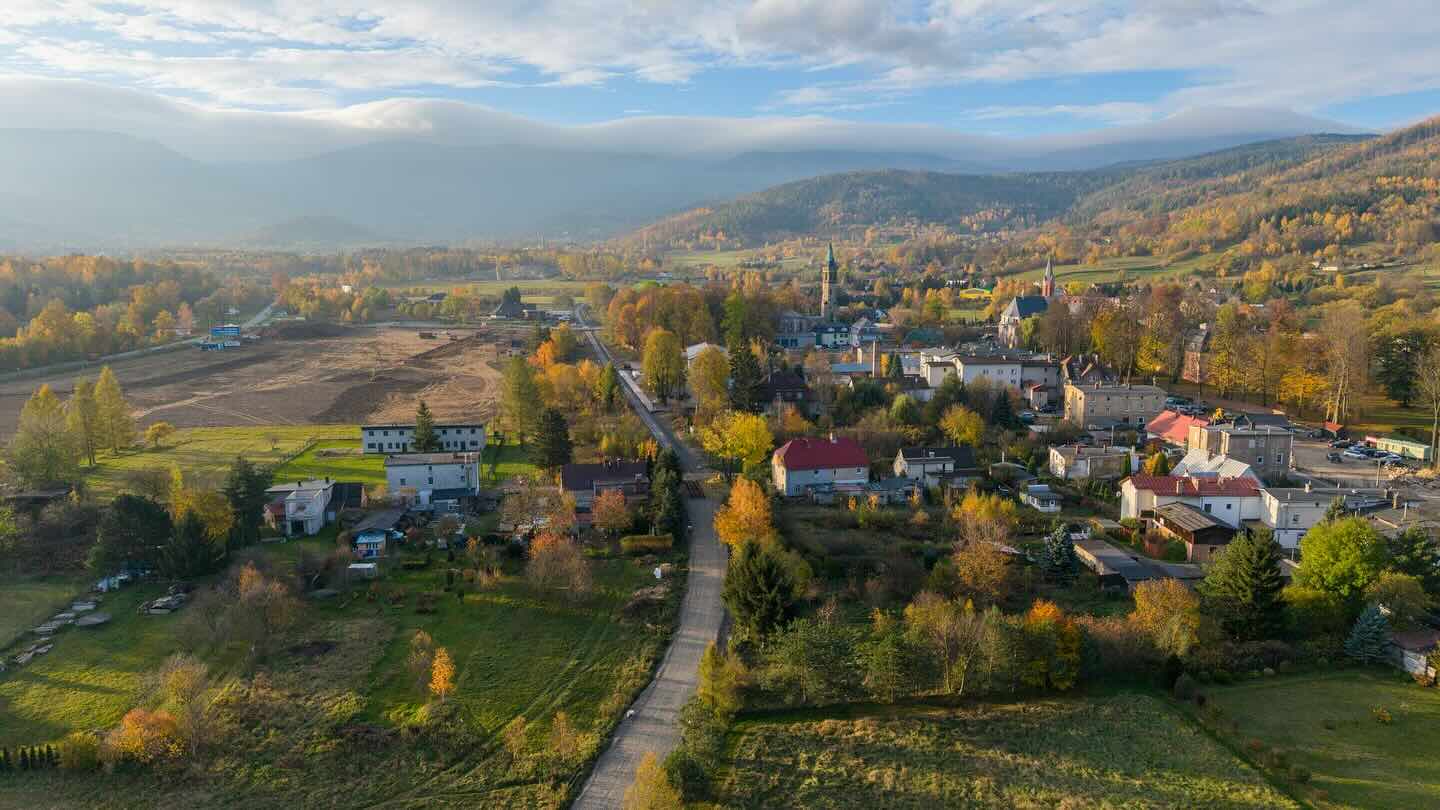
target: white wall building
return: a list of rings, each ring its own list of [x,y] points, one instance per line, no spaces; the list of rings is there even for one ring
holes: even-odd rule
[[[1159,507],[1172,503],[1185,503],[1237,529],[1243,520],[1260,520],[1262,512],[1261,490],[1257,482],[1247,478],[1228,479],[1164,476],[1134,475],[1124,480],[1121,485],[1121,518],[1138,519],[1151,516]]]
[[[831,485],[863,485],[869,481],[869,460],[863,449],[853,439],[832,437],[828,439],[804,438],[791,440],[775,451],[772,457],[772,480],[776,490],[788,498],[803,495],[812,487]]]
[[[409,453],[413,446],[415,424],[407,424],[386,424],[366,425],[361,427],[361,444],[363,452],[369,454]],[[459,423],[455,424],[434,424],[434,430],[442,451],[483,453],[486,442],[486,426],[481,423]]]
[[[413,499],[413,504],[427,509],[437,501],[455,501],[462,497],[477,495],[479,491],[480,471],[480,457],[478,453],[428,453],[391,455],[384,460],[388,490],[393,495]]]

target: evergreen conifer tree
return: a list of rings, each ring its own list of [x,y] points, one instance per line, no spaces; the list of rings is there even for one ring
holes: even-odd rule
[[[1039,567],[1046,580],[1059,584],[1070,584],[1078,574],[1079,564],[1068,529],[1062,524],[1058,524],[1046,538],[1040,552]]]
[[[733,410],[749,413],[758,413],[763,406],[762,397],[763,379],[758,361],[747,345],[742,342],[735,342],[728,347],[731,385],[730,390],[730,403]]]
[[[772,552],[751,542],[745,542],[729,564],[723,586],[722,597],[739,627],[753,638],[762,639],[780,628],[790,617],[795,596],[793,580],[780,561]]]
[[[1008,394],[1002,389],[997,395],[993,404],[989,421],[993,424],[1005,428],[1014,428],[1018,420],[1011,405]]]
[[[433,416],[426,402],[422,398],[419,402],[416,414],[416,425],[413,433],[412,448],[414,452],[421,453],[437,452],[442,448],[434,427]]]
[[[562,413],[555,408],[546,408],[540,416],[538,432],[534,449],[535,463],[544,469],[553,471],[571,462],[573,453],[573,447],[567,423]]]
[[[1377,605],[1372,604],[1366,607],[1357,619],[1344,645],[1346,655],[1364,663],[1379,663],[1385,659],[1385,648],[1389,639],[1389,624]]]
[[[1419,579],[1426,592],[1433,598],[1440,595],[1440,556],[1425,529],[1418,527],[1413,527],[1387,540],[1391,568],[1401,573],[1408,574]]]
[[[30,760],[28,748],[23,747],[20,749],[19,766],[19,770],[26,771],[30,770]]]
[[[1346,507],[1344,497],[1338,496],[1331,501],[1322,519],[1325,523],[1341,519],[1351,514]]]
[[[1238,533],[1211,567],[1199,588],[1227,633],[1238,639],[1255,640],[1276,638],[1283,626],[1284,608],[1281,596],[1284,584],[1280,568],[1282,552],[1268,527]]]

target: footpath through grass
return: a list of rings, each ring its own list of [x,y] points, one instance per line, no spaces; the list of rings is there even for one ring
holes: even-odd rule
[[[1312,772],[1305,796],[1321,808],[1403,808],[1440,807],[1440,690],[1416,686],[1396,671],[1352,670],[1344,672],[1263,679],[1207,690],[1211,704],[1221,709],[1221,726],[1228,726],[1236,744],[1249,747],[1256,740],[1267,750],[1283,750],[1291,763]],[[1393,719],[1387,725],[1376,718],[1375,710],[1382,707]]]
[[[85,487],[102,501],[134,489],[131,477],[140,471],[157,470],[167,473],[176,464],[189,477],[220,482],[236,456],[243,456],[257,464],[274,464],[297,452],[312,440],[348,440],[358,446],[359,436],[357,426],[333,425],[302,426],[205,427],[180,429],[161,448],[126,451],[117,456],[105,454],[100,457],[96,467],[85,472]]]
[[[947,807],[996,808],[1106,807],[1159,808],[1282,808],[1298,806],[1264,780],[1262,776],[1154,697],[1128,694],[1109,697],[1051,699],[978,705],[955,709],[901,707],[830,716],[808,713],[739,722],[731,735],[730,768],[719,780],[719,806],[753,808],[924,808]]]

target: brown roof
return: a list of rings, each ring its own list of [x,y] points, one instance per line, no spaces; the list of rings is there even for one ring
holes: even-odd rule
[[[1216,495],[1241,496],[1258,494],[1259,484],[1251,478],[1212,478],[1141,475],[1134,475],[1125,480],[1138,489],[1164,494],[1200,496],[1205,495]]]

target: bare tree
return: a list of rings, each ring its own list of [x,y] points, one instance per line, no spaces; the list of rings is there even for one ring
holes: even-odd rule
[[[1415,386],[1422,399],[1430,407],[1432,418],[1431,442],[1431,464],[1440,469],[1440,345],[1432,345],[1422,356],[1416,368]]]
[[[1343,422],[1349,412],[1352,398],[1364,385],[1369,357],[1369,342],[1364,309],[1357,301],[1347,300],[1333,303],[1326,308],[1319,332],[1322,336],[1329,386],[1326,413],[1326,421]]]

